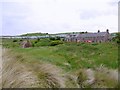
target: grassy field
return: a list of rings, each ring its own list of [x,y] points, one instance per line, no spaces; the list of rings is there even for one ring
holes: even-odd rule
[[[27,67],[31,67],[34,72],[36,73],[39,78],[46,78],[42,74],[38,74],[39,72],[39,70],[37,70],[39,65],[45,65],[47,68],[55,66],[55,67],[60,69],[61,70],[64,77],[67,77],[64,88],[65,87],[82,87],[83,85],[86,87],[116,87],[117,85],[116,81],[112,79],[108,78],[107,74],[105,74],[105,72],[107,72],[110,70],[117,70],[118,68],[118,46],[115,42],[99,43],[100,44],[94,43],[91,44],[87,43],[65,43],[54,46],[44,45],[35,47],[25,48],[21,48],[19,44],[21,42],[19,42],[20,40],[18,38],[17,42],[13,42],[12,38],[11,40],[3,39],[3,45],[4,47],[9,49],[12,55],[13,54],[17,58],[24,64],[29,66]],[[86,77],[83,78],[84,75],[81,75],[84,73],[88,71],[89,69],[94,71],[94,77],[96,82],[97,83],[93,85],[85,84]],[[84,80],[80,79],[81,80],[82,80],[80,84],[78,82],[76,85],[76,79],[74,79],[74,77],[76,78],[80,76]],[[47,70],[51,72],[48,73],[52,73],[52,70],[45,69],[47,72]],[[104,71],[104,73],[102,71],[102,75],[100,72],[100,70]],[[40,86],[43,87],[50,87],[48,86]],[[56,80],[58,81],[63,82],[58,79]],[[33,39],[31,42],[35,42]],[[83,73],[81,74],[80,73],[81,71]],[[54,86],[57,87],[61,87],[59,86]],[[53,72],[55,71],[53,68]],[[40,41],[39,41],[37,42],[42,42]],[[44,81],[43,79],[41,80]],[[101,82],[104,81],[103,83]],[[69,84],[68,82],[69,80]]]

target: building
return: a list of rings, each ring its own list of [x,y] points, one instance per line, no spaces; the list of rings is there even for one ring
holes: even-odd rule
[[[110,39],[112,39],[108,29],[107,28],[106,32],[100,32],[99,29],[97,33],[91,33],[77,34],[70,34],[66,36],[65,41],[70,42],[90,42],[88,43],[93,42],[107,42],[112,40]]]

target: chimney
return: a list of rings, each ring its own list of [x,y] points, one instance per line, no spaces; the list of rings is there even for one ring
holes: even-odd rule
[[[106,32],[109,33],[109,29],[107,29]]]
[[[98,30],[98,34],[100,31],[101,30]]]

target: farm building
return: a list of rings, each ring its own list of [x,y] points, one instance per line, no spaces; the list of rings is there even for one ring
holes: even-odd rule
[[[70,34],[66,36],[65,41],[70,42],[107,42],[111,40],[112,39],[108,29],[107,28],[106,32],[100,32],[99,29],[97,33],[91,33],[77,34]]]

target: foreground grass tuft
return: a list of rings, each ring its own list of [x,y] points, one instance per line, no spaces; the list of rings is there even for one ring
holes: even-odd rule
[[[36,88],[34,87],[39,88],[37,87],[44,88],[56,88],[60,87],[62,88],[66,87],[64,85],[64,81],[65,81],[61,74],[59,73],[61,72],[60,69],[59,69],[55,66],[50,64],[44,63],[34,63],[30,64],[32,63],[27,63],[23,62],[24,58],[20,55],[14,54],[15,55],[11,55],[14,53],[8,50],[4,49],[3,52],[2,67],[2,71],[0,73],[2,73],[2,82],[0,84],[2,84],[2,88]]]
[[[11,52],[5,49],[3,50],[2,63],[2,72],[1,70],[2,74],[2,88],[27,88],[34,87],[38,87],[37,81],[38,83],[38,81],[36,76],[32,74],[33,73],[29,71],[26,66],[25,66],[21,63],[20,62],[18,57],[17,60],[14,56],[14,55],[11,54]]]

